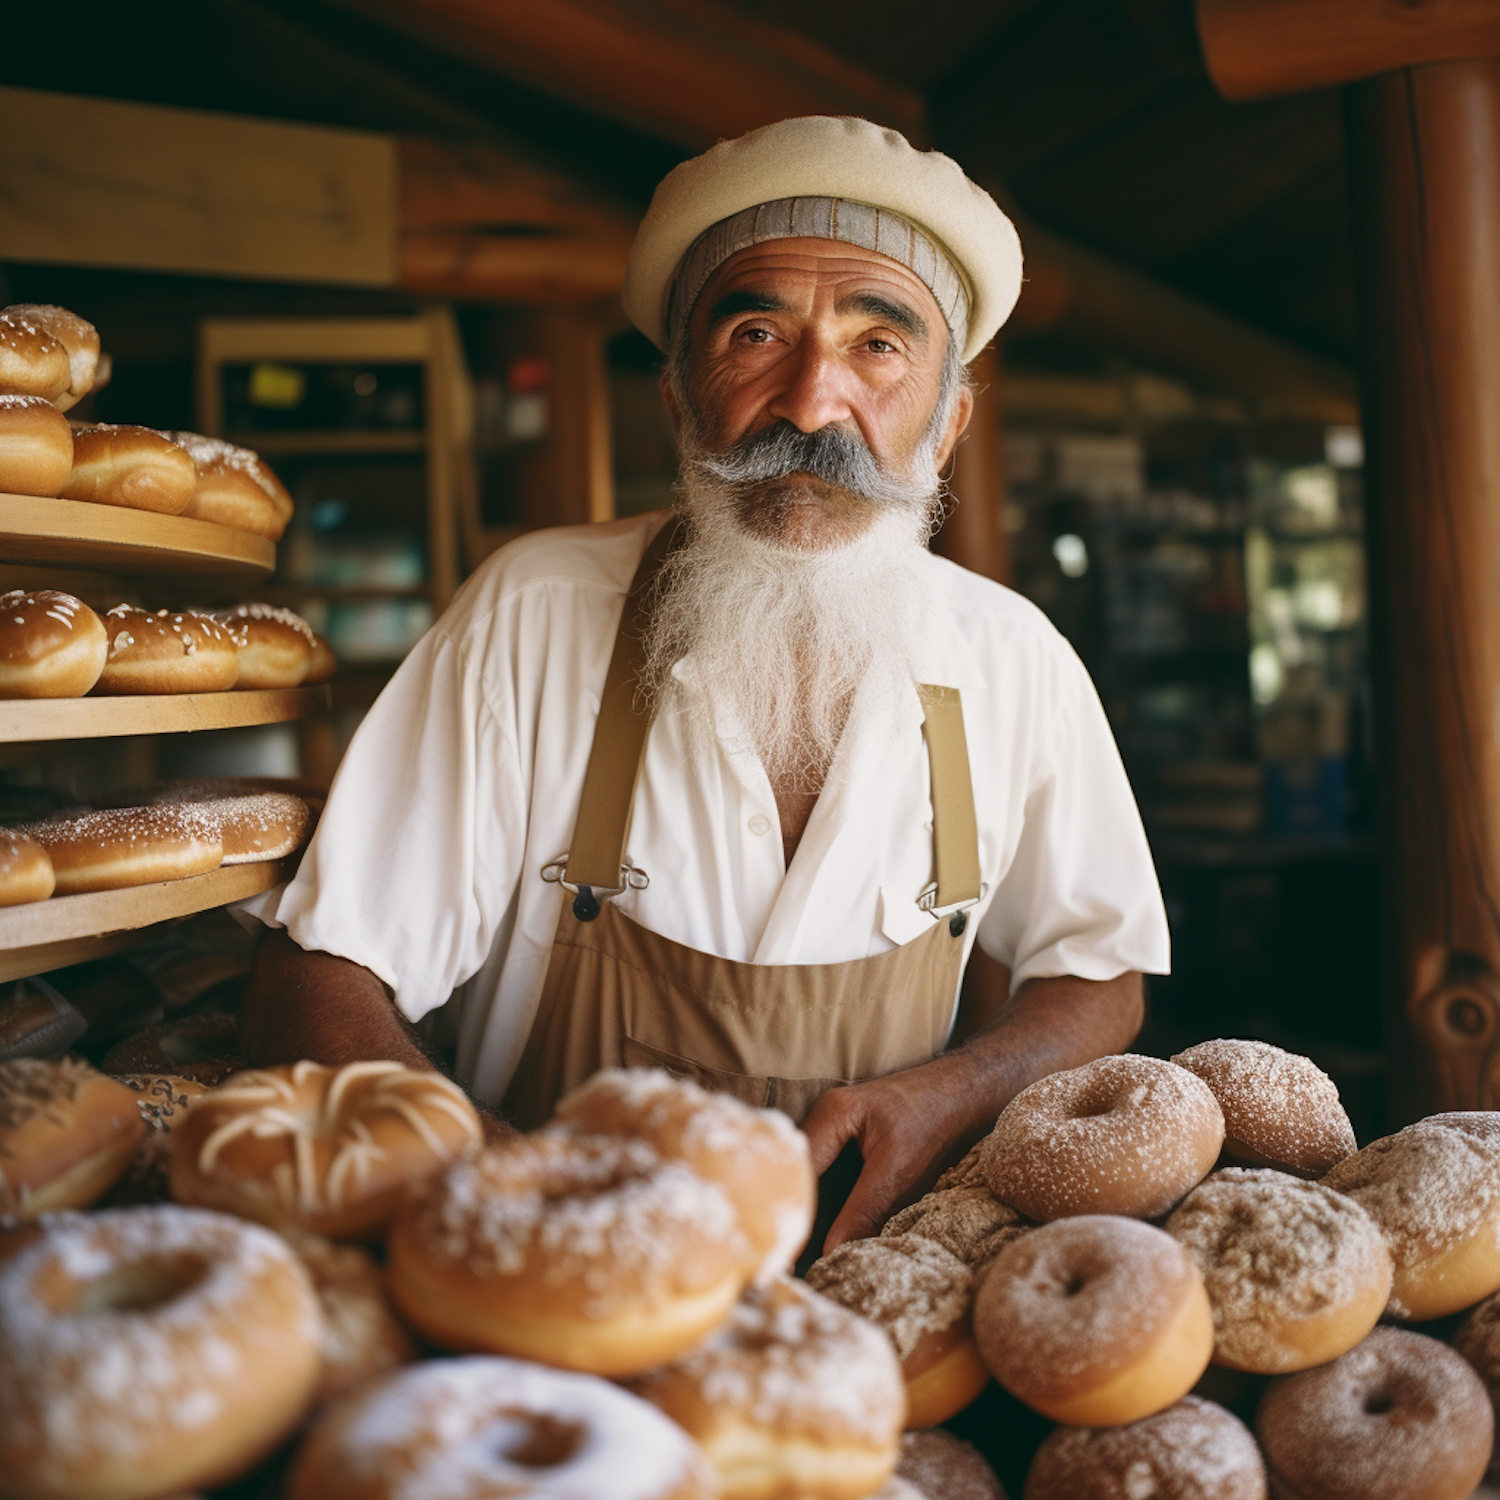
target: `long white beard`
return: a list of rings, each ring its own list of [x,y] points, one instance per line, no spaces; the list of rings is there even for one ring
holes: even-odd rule
[[[824,786],[857,689],[863,686],[861,734],[899,723],[896,707],[914,680],[915,659],[931,618],[923,554],[938,509],[938,479],[933,473],[931,498],[919,499],[920,484],[905,501],[883,503],[861,535],[823,550],[781,547],[747,531],[739,518],[741,494],[690,463],[685,465],[679,507],[689,526],[688,540],[669,558],[659,578],[646,645],[644,688],[683,716],[690,751],[701,755],[722,742],[730,752],[754,752],[778,790],[816,793]],[[674,676],[672,667],[686,656],[691,669]],[[737,741],[729,725],[743,726]]]

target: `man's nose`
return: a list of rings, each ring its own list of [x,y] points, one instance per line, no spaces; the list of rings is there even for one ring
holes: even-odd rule
[[[825,427],[849,422],[853,416],[849,386],[851,375],[836,351],[813,339],[804,339],[780,364],[783,381],[767,408],[769,415],[787,420],[804,433],[815,432]]]

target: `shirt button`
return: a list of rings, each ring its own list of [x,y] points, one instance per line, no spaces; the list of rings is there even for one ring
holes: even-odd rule
[[[770,820],[762,814],[756,813],[749,818],[748,827],[752,834],[760,836],[769,832],[771,825]]]

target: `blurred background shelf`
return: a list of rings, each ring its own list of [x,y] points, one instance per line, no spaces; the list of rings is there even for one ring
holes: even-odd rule
[[[57,699],[0,701],[0,744],[172,733],[283,723],[330,711],[333,693],[327,684],[289,689]]]

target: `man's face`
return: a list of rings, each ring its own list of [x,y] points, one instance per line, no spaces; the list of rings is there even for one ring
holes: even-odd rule
[[[832,425],[859,436],[883,469],[908,475],[937,408],[948,334],[941,312],[927,287],[907,268],[882,256],[837,242],[803,239],[774,241],[738,252],[715,271],[696,302],[689,324],[688,393],[697,411],[699,442],[715,453],[781,421],[807,434]],[[873,517],[873,503],[806,475],[761,485],[745,500],[741,519],[746,528],[789,547],[815,548],[862,532]],[[944,465],[968,421],[973,399],[963,390],[937,443],[936,466]],[[683,416],[668,389],[667,399],[680,432]]]

